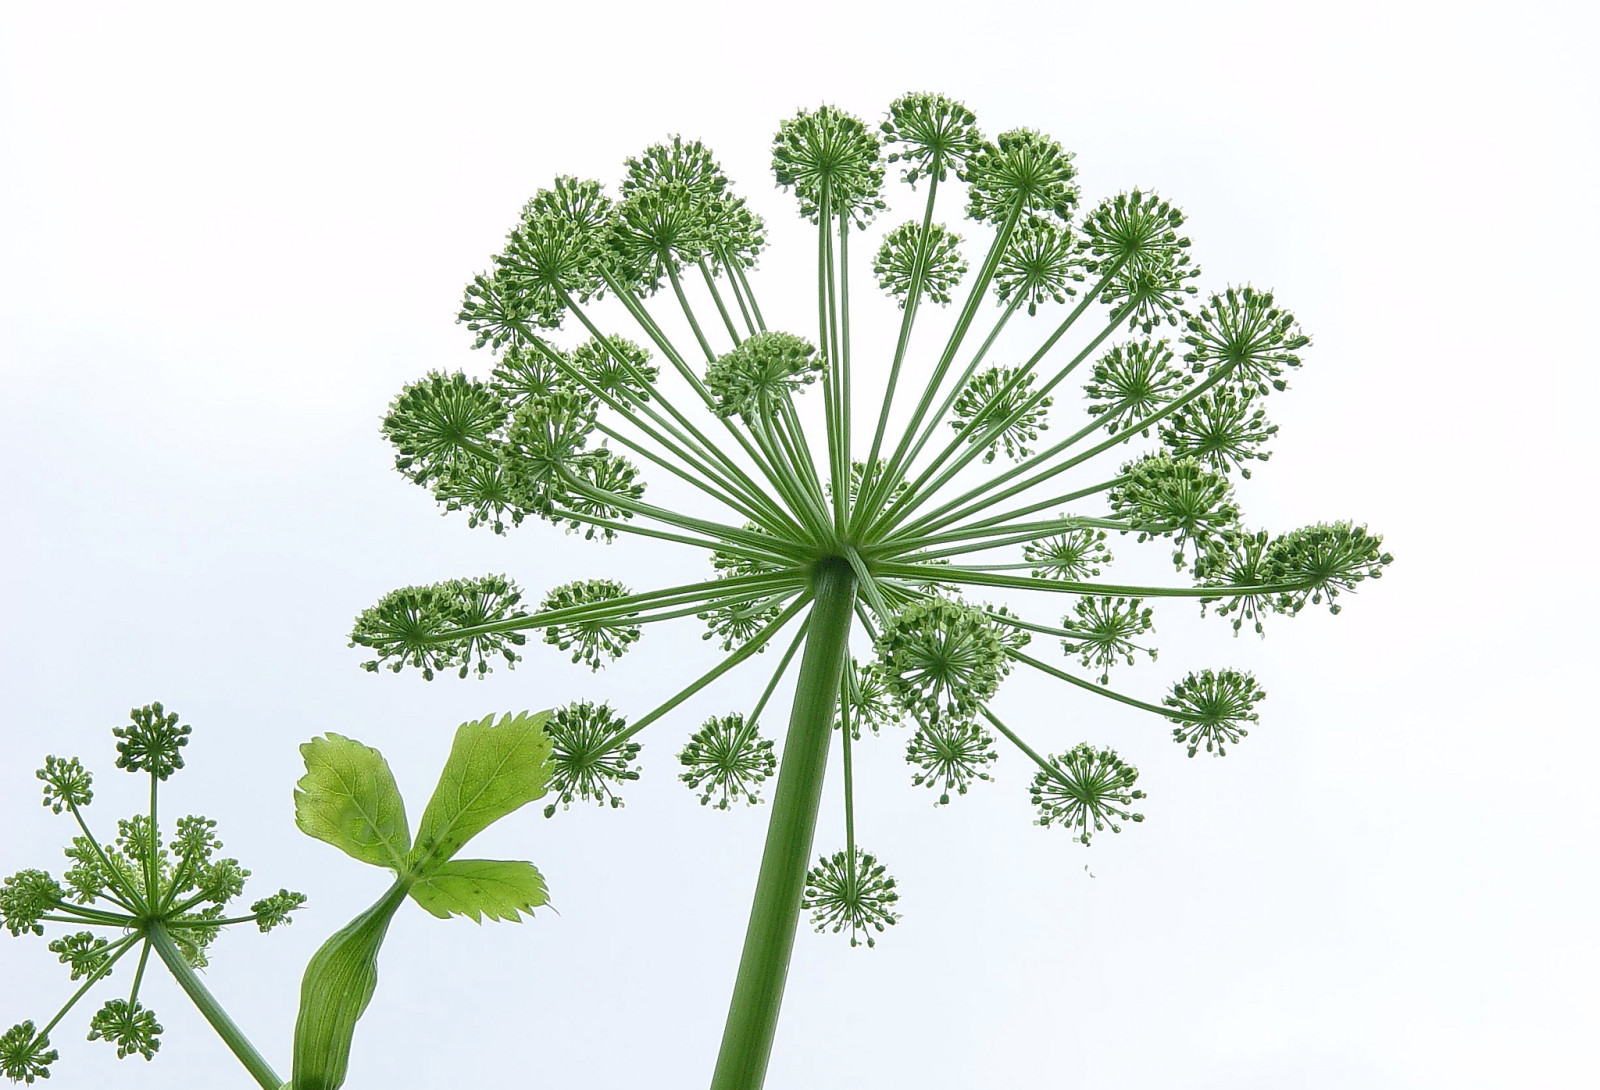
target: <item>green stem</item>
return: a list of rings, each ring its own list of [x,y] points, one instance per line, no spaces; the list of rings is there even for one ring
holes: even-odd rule
[[[939,171],[942,167],[942,155],[936,153],[931,165],[929,190],[910,283],[902,317],[898,339],[870,452],[865,464],[869,475],[875,472],[887,426],[890,411],[921,295],[928,253],[931,241],[931,222],[938,187]],[[873,482],[864,481],[863,494],[870,494],[874,491]]]
[[[149,805],[150,839],[149,849],[142,861],[145,878],[145,902],[150,905],[157,905],[162,900],[158,882],[159,874],[158,859],[161,848],[158,823],[157,802],[159,780],[153,771],[150,774]]]
[[[728,273],[729,286],[739,308],[747,330],[750,336],[757,335],[757,329],[740,287],[740,279],[736,272],[733,261],[722,262],[724,268]]]
[[[840,458],[847,490],[852,460],[852,430],[853,426],[848,262],[849,215],[839,216],[838,239],[838,283],[837,287],[840,365]],[[846,519],[840,522],[838,529],[843,535],[850,517],[848,513]],[[830,274],[833,264],[830,249]],[[850,502],[847,494],[846,503]]]
[[[1040,469],[1051,459],[1100,428],[1099,420],[1095,420],[1064,440],[1004,472],[985,481],[967,493],[901,529],[906,533],[929,532],[951,524],[971,514],[990,509],[997,504],[1080,464],[1142,432],[1209,391],[1232,372],[1233,364],[1227,362],[1181,397],[1092,447],[1058,464]],[[1041,470],[1032,476],[991,496],[983,495],[1013,479],[1035,470]]]
[[[148,941],[143,945],[130,992],[128,1001],[131,1006],[136,1000],[150,953],[151,945]]]
[[[990,440],[1001,435],[1035,407],[1041,405],[1048,394],[1120,326],[1122,315],[1119,311],[1108,325],[1094,338],[1052,379],[1030,394],[996,426],[984,413],[978,413],[959,429],[958,433],[896,503],[880,517],[877,525],[882,526],[906,518],[984,451]],[[1003,404],[1005,398],[1020,390],[1024,381],[1033,374],[1036,365],[1095,297],[1093,291],[1075,309],[1035,355],[1017,369],[995,395],[995,404]],[[944,465],[944,471],[929,485],[928,480]],[[980,437],[977,433],[980,427],[986,431]],[[953,463],[945,466],[953,458]]]
[[[741,958],[711,1090],[758,1090],[762,1086],[773,1042],[796,931],[826,768],[826,758],[855,604],[856,580],[850,565],[836,558],[818,566],[815,581],[815,598],[773,802],[772,812]]]
[[[110,862],[101,846],[87,825],[78,807],[69,802],[68,807],[83,835],[93,850],[103,869],[103,873],[107,876],[108,888],[101,894],[107,899],[119,905],[134,915],[139,915],[148,908],[136,890],[119,889],[116,883],[120,880],[120,872]]]
[[[698,264],[700,270],[718,311],[735,346],[741,344],[741,338],[716,286],[711,270],[705,259],[701,258]]]
[[[639,719],[630,727],[616,737],[615,742],[626,741],[733,668],[760,651],[805,605],[809,599],[802,595],[767,626],[717,665],[670,698]]]
[[[1008,650],[1007,655],[1016,661],[1032,667],[1047,675],[1124,704],[1168,718],[1197,721],[1199,717],[1178,709],[1169,708],[1142,701],[1078,677],[1018,651]]]
[[[967,300],[948,339],[944,350],[932,373],[882,476],[878,477],[878,489],[871,495],[868,510],[877,510],[887,497],[893,496],[909,467],[906,462],[909,450],[977,312],[978,307],[995,273],[1023,207],[1019,200],[1009,211],[969,292]]]
[[[1311,589],[1312,583],[1259,584],[1246,586],[1208,585],[1188,587],[1137,586],[1035,578],[1012,577],[957,565],[926,565],[883,563],[877,566],[876,573],[881,577],[974,585],[1080,595],[1114,595],[1126,597],[1193,597],[1213,599],[1281,594]]]
[[[683,288],[675,267],[670,257],[665,257],[662,262],[665,267],[676,297],[696,339],[709,363],[717,358],[693,312]]]
[[[728,266],[732,276],[736,276],[743,290],[744,297],[748,300],[750,308],[754,314],[757,326],[761,332],[766,332],[767,328],[753,291],[745,274],[742,267],[735,263]]]
[[[766,687],[747,718],[747,726],[754,727],[758,722],[761,715],[794,656],[798,651],[809,628],[809,616],[799,627],[793,639],[778,663]]]
[[[1021,306],[1022,296],[1018,295],[1008,304],[965,370],[950,387],[942,404],[925,422],[921,433],[905,458],[908,465],[916,460],[938,429],[1011,318]],[[996,398],[1005,396],[1014,387],[1009,383]],[[1026,364],[1018,372],[1027,370]],[[1014,376],[1015,382],[1023,381]]]
[[[281,1090],[284,1082],[244,1035],[201,981],[192,967],[179,950],[161,921],[152,920],[146,926],[146,937],[173,976],[201,1013],[264,1090]]]

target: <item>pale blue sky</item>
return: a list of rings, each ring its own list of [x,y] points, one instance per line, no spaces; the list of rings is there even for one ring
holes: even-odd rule
[[[808,235],[767,169],[776,122],[824,100],[873,120],[904,90],[939,89],[968,103],[987,132],[1035,126],[1075,149],[1086,201],[1141,184],[1183,205],[1206,290],[1246,281],[1273,289],[1316,339],[1288,393],[1271,398],[1275,455],[1239,492],[1251,522],[1275,528],[1352,517],[1384,534],[1396,564],[1335,617],[1311,610],[1255,642],[1181,604],[1157,610],[1159,662],[1121,671],[1127,688],[1153,695],[1192,667],[1243,665],[1269,690],[1260,727],[1224,760],[1185,759],[1162,722],[1027,678],[1010,681],[995,706],[1045,747],[1111,743],[1141,767],[1148,821],[1087,849],[1033,824],[1021,760],[1005,752],[993,782],[935,812],[891,736],[859,747],[858,835],[898,876],[905,919],[871,952],[801,933],[769,1088],[1116,1086],[1123,1090],[1584,1087],[1595,1078],[1596,856],[1593,542],[1591,268],[1596,250],[1594,21],[1575,4],[1001,4],[896,6],[832,1],[767,12],[736,4],[606,5],[453,4],[448,14],[396,4],[10,4],[0,22],[0,457],[5,465],[0,642],[0,873],[54,862],[68,829],[37,803],[32,772],[46,753],[76,753],[101,773],[93,815],[103,828],[137,803],[138,784],[113,774],[110,729],[130,705],[161,699],[196,726],[189,768],[170,783],[167,808],[208,813],[262,890],[303,888],[313,903],[287,931],[226,936],[206,980],[285,1072],[300,971],[312,949],[379,893],[382,876],[295,832],[290,801],[301,740],[334,729],[383,749],[415,811],[463,718],[594,697],[638,715],[712,655],[694,623],[651,632],[627,659],[595,676],[542,645],[483,683],[364,674],[345,637],[355,613],[396,585],[497,571],[531,588],[604,574],[643,588],[703,572],[699,557],[632,542],[604,549],[533,523],[503,539],[468,529],[395,474],[376,427],[391,396],[430,369],[489,369],[454,319],[461,286],[487,263],[524,199],[560,172],[616,181],[624,158],[674,131],[706,140],[775,236],[756,282],[770,317],[808,321]],[[395,922],[348,1086],[703,1087],[726,1007],[768,809],[709,812],[676,779],[676,750],[705,715],[744,705],[766,676],[757,668],[645,732],[644,776],[622,810],[519,815],[496,828],[483,849],[536,861],[560,910],[519,926],[441,922],[409,908]],[[52,1087],[245,1087],[249,1079],[164,977],[145,992],[168,1031],[152,1065],[82,1040],[92,1005],[68,1017]],[[48,1018],[70,985],[43,943],[0,938],[0,1026]],[[880,375],[893,310],[858,271],[857,366]],[[1121,543],[1131,571],[1167,577],[1166,548]],[[829,785],[817,850],[842,840],[836,786]],[[879,230],[910,214],[900,186]]]

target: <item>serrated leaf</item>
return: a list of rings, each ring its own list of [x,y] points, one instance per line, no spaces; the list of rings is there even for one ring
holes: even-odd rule
[[[419,879],[453,856],[468,840],[493,822],[545,794],[552,767],[550,738],[543,727],[551,714],[547,712],[506,714],[496,726],[493,716],[461,725],[433,796],[423,815],[409,861]]]
[[[410,840],[404,805],[388,765],[379,751],[352,739],[331,732],[300,746],[307,770],[295,787],[295,816],[297,826],[308,835],[327,842],[365,863],[402,870],[407,864]]]
[[[543,877],[533,864],[524,861],[481,860],[450,860],[434,866],[411,887],[410,895],[424,909],[440,919],[459,914],[481,924],[481,918],[520,922],[519,912],[531,913],[532,909],[547,903],[548,893]]]

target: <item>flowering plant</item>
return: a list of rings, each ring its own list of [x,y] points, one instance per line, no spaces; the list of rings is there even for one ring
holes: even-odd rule
[[[456,859],[468,839],[529,802],[548,796],[545,817],[584,801],[616,807],[640,772],[641,734],[727,673],[772,647],[777,661],[755,706],[709,717],[678,750],[681,781],[717,810],[759,802],[773,780],[767,838],[712,1088],[754,1090],[763,1084],[799,918],[870,948],[899,918],[900,889],[883,861],[857,844],[852,751],[866,734],[906,727],[911,779],[945,805],[989,779],[1003,742],[1029,763],[1038,825],[1061,827],[1083,844],[1144,819],[1138,770],[1111,749],[1085,740],[1059,753],[1040,753],[995,708],[1001,684],[1019,666],[1159,717],[1188,756],[1224,755],[1253,729],[1264,692],[1251,674],[1231,669],[1189,671],[1156,703],[1110,687],[1111,673],[1150,657],[1156,603],[1188,598],[1241,627],[1339,599],[1392,562],[1379,537],[1347,521],[1276,533],[1245,527],[1232,482],[1269,457],[1265,400],[1284,388],[1309,340],[1270,292],[1235,286],[1199,299],[1182,212],[1156,195],[1133,189],[1081,210],[1072,154],[1030,128],[984,138],[967,108],[938,94],[900,97],[877,128],[828,105],[782,122],[772,144],[773,173],[816,229],[815,325],[769,329],[752,278],[767,232],[703,144],[674,137],[630,160],[615,198],[598,183],[563,176],[528,200],[501,253],[468,285],[459,319],[495,359],[487,377],[435,372],[402,390],[383,421],[399,470],[473,525],[502,535],[534,517],[606,544],[627,533],[697,550],[711,562],[705,580],[639,592],[605,576],[555,585],[533,609],[512,579],[493,574],[395,590],[358,616],[350,639],[371,653],[366,668],[466,676],[518,661],[531,633],[595,671],[641,643],[646,625],[697,617],[726,657],[633,720],[594,700],[463,724],[415,833],[380,752],[333,732],[305,744],[294,809],[300,830],[394,876],[385,895],[317,950],[303,977],[290,1083],[283,1082],[194,974],[221,927],[248,922],[270,931],[306,900],[285,889],[226,917],[249,872],[221,857],[210,818],[183,817],[164,841],[156,792],[182,761],[191,730],[155,703],[116,730],[121,767],[150,775],[150,804],[104,846],[83,821],[93,781],[78,760],[46,759],[45,804],[79,823],[64,882],[29,868],[0,885],[0,920],[14,935],[43,934],[46,923],[88,928],[50,943],[81,988],[42,1029],[25,1020],[0,1036],[0,1072],[28,1084],[51,1073],[51,1033],[84,994],[138,947],[132,990],[92,1016],[89,1037],[151,1059],[163,1029],[138,995],[153,950],[264,1090],[335,1090],[345,1082],[352,1035],[376,988],[378,954],[393,915],[408,898],[436,916],[514,921],[547,901],[543,877],[528,861]],[[852,364],[851,244],[876,227],[888,168],[926,191],[923,215],[883,232],[871,272],[900,315],[881,390],[861,399]],[[1154,586],[1108,581],[1112,536],[1166,541],[1182,581]],[[812,839],[835,733],[844,790],[844,844],[812,860]],[[644,464],[688,484],[705,503],[689,511],[645,500]],[[1046,330],[1028,355],[997,363],[990,356],[1023,309]],[[1058,440],[1053,410],[1080,369],[1088,418]],[[761,729],[772,694],[792,674],[795,692],[780,751]],[[943,343],[915,344],[916,320],[927,305],[958,308]],[[934,214],[954,190],[986,243],[974,248]],[[1018,611],[982,598],[1002,590],[1028,600]],[[602,327],[613,300],[628,334]],[[1033,645],[1037,636],[1059,643],[1064,663]],[[582,329],[576,344],[556,339],[572,320]]]
[[[770,329],[751,275],[767,243],[765,228],[701,142],[674,137],[631,159],[614,197],[597,182],[562,176],[530,198],[491,267],[468,284],[459,320],[495,358],[487,376],[434,372],[400,392],[383,423],[400,471],[475,525],[503,534],[535,517],[603,543],[630,533],[701,551],[711,563],[705,581],[639,591],[606,577],[562,583],[533,608],[515,582],[499,574],[395,590],[358,617],[351,642],[372,652],[365,667],[466,675],[517,662],[531,632],[595,670],[640,642],[646,625],[697,616],[727,657],[630,722],[610,705],[576,700],[551,716],[553,812],[581,801],[620,806],[623,787],[638,776],[642,733],[717,679],[772,646],[778,661],[755,707],[709,718],[680,749],[681,778],[707,804],[755,803],[775,777],[766,845],[713,1085],[718,1090],[762,1085],[799,916],[869,946],[897,919],[898,889],[885,864],[857,844],[851,746],[892,724],[907,725],[914,784],[936,789],[940,805],[987,779],[1002,741],[1035,767],[1030,793],[1041,825],[1060,825],[1082,842],[1142,819],[1138,771],[1109,748],[1084,742],[1054,756],[1038,752],[993,706],[1001,681],[1019,666],[1163,718],[1186,753],[1222,756],[1256,724],[1263,690],[1248,672],[1189,672],[1157,703],[1109,687],[1111,670],[1150,656],[1155,602],[1188,598],[1241,626],[1338,599],[1391,562],[1378,536],[1345,521],[1274,534],[1245,527],[1232,482],[1269,456],[1265,400],[1284,388],[1309,340],[1270,292],[1235,286],[1200,298],[1181,211],[1148,191],[1130,190],[1081,210],[1073,155],[1034,129],[984,137],[965,106],[921,92],[896,99],[877,128],[829,105],[782,122],[772,143],[772,172],[816,229],[814,322]],[[899,336],[882,352],[884,385],[864,399],[853,366],[851,248],[876,227],[888,168],[927,192],[922,216],[886,230],[872,260],[873,278],[899,310]],[[1167,540],[1184,583],[1148,586],[1101,581],[1113,535]],[[812,835],[835,731],[844,786],[844,845],[812,862]],[[1081,370],[1089,418],[1058,440],[1045,440],[1059,395]],[[995,344],[1023,310],[1046,330],[1020,361],[992,362]],[[647,501],[644,468],[685,481],[705,502],[690,511]],[[791,671],[796,688],[780,754],[761,730],[770,695]],[[944,343],[915,344],[918,314],[960,301]],[[934,214],[954,192],[984,243],[973,250]],[[1064,604],[1033,618],[981,599],[1000,589]],[[1054,639],[1093,676],[1051,661],[1033,637]]]

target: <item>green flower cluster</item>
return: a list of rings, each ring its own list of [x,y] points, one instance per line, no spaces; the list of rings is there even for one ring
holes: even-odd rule
[[[82,985],[41,1029],[27,1019],[0,1035],[0,1073],[27,1084],[48,1077],[59,1052],[50,1045],[51,1034],[83,996],[131,953],[139,953],[128,998],[109,998],[91,1018],[88,1040],[107,1040],[122,1058],[137,1054],[150,1061],[161,1045],[162,1025],[139,998],[147,962],[153,951],[191,995],[204,990],[193,973],[208,964],[208,950],[224,927],[251,922],[263,933],[286,923],[307,898],[285,889],[254,902],[246,915],[228,916],[227,906],[242,894],[250,873],[233,858],[218,855],[223,846],[213,820],[196,814],[178,818],[165,836],[158,819],[159,786],[185,764],[182,753],[193,731],[159,703],[131,709],[129,723],[111,729],[117,741],[118,768],[149,776],[149,810],[119,821],[115,839],[99,840],[85,821],[84,811],[93,799],[93,778],[78,759],[48,756],[36,775],[43,784],[43,804],[56,814],[69,814],[78,829],[64,853],[71,864],[59,881],[46,871],[30,867],[7,877],[0,886],[0,923],[13,935],[45,936],[47,924],[79,928],[52,938],[47,947]]]
[[[1221,668],[1186,673],[1162,698],[1110,689],[1111,670],[1154,658],[1155,611],[1185,598],[1243,625],[1326,601],[1330,608],[1392,561],[1379,537],[1350,522],[1325,523],[1276,535],[1245,528],[1237,485],[1267,461],[1276,431],[1264,409],[1310,342],[1270,292],[1233,286],[1203,297],[1184,212],[1149,190],[1129,189],[1083,208],[1073,153],[1031,127],[986,136],[963,104],[921,91],[896,99],[876,126],[829,104],[782,121],[771,144],[772,177],[815,231],[815,306],[784,309],[785,328],[769,328],[753,278],[767,235],[707,147],[674,136],[629,159],[613,196],[598,182],[560,177],[523,207],[504,249],[466,289],[460,320],[495,357],[484,378],[435,373],[403,389],[383,423],[400,471],[475,524],[503,533],[536,516],[605,543],[627,534],[706,554],[711,569],[703,580],[636,592],[606,578],[560,582],[528,613],[510,582],[455,581],[394,592],[359,617],[351,641],[375,653],[367,667],[480,674],[535,632],[592,670],[619,657],[654,623],[697,617],[725,656],[630,722],[604,704],[578,700],[553,713],[552,813],[580,800],[614,807],[639,771],[640,733],[771,646],[777,660],[754,708],[708,716],[678,750],[680,780],[715,810],[757,801],[772,780],[772,835],[758,905],[807,905],[819,927],[873,937],[893,922],[898,893],[882,864],[855,845],[853,745],[903,723],[912,783],[934,791],[940,806],[1002,776],[1006,754],[1027,763],[1040,824],[1068,828],[1080,842],[1138,820],[1136,770],[1110,750],[1083,743],[1043,755],[997,714],[1002,680],[1020,667],[1156,716],[1188,752],[1222,755],[1255,728],[1262,691],[1251,675]],[[793,845],[809,843],[835,728],[844,784],[844,847],[807,870]],[[1167,542],[1181,578],[1166,586],[1111,581],[1111,534]],[[899,335],[879,345],[853,336],[850,279],[865,269],[896,305]],[[926,199],[920,215],[879,229],[889,164]],[[780,754],[755,728],[784,678],[795,680],[795,710]],[[1060,402],[1072,382],[1086,394],[1087,420],[1063,426]],[[674,504],[645,502],[643,471],[670,476]],[[950,308],[933,344],[916,321],[926,303]],[[1070,658],[1031,649],[1037,634]],[[756,959],[770,972],[781,957],[771,948]],[[864,350],[882,367],[855,368]],[[938,214],[966,218],[960,234]]]

